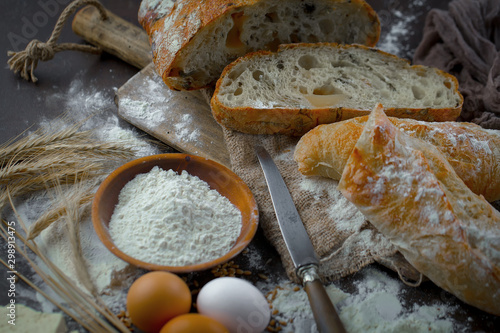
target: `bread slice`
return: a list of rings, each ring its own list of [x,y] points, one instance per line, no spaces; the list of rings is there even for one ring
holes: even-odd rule
[[[413,266],[437,285],[453,294],[465,302],[495,315],[500,315],[500,213],[481,197],[472,193],[455,172],[444,156],[432,145],[417,138],[411,137],[396,128],[387,118],[381,109],[375,109],[371,115],[348,161],[339,184],[339,189],[347,199],[354,203],[373,225],[390,240]]]
[[[396,127],[412,137],[418,138],[432,144],[442,153],[458,175],[475,194],[482,195],[490,202],[500,200],[500,130],[487,130],[475,124],[460,122],[425,122],[409,119],[404,119],[389,117],[389,121]],[[365,126],[369,116],[364,116],[336,123],[317,126],[302,137],[297,144],[293,157],[298,164],[298,169],[302,174],[311,176],[316,175],[327,177],[339,180],[349,157]],[[376,107],[377,112],[384,109],[379,103]]]
[[[458,83],[455,77],[437,69],[423,66],[412,66],[405,60],[378,50],[359,45],[343,45],[326,43],[284,45],[275,53],[262,51],[249,54],[228,65],[217,82],[216,89],[211,101],[213,115],[220,124],[229,129],[254,134],[271,134],[275,133],[301,135],[319,124],[330,123],[368,114],[375,104],[381,102],[385,107],[388,115],[403,118],[411,118],[428,121],[445,121],[454,120],[459,116],[463,102],[463,97],[458,91]]]
[[[214,84],[227,64],[239,57],[249,52],[263,49],[276,50],[279,44],[299,42],[323,42],[356,43],[374,46],[378,41],[380,34],[380,24],[377,14],[364,0],[220,0],[206,1],[202,3],[198,0],[179,0],[175,1],[143,0],[139,12],[139,20],[149,35],[156,69],[167,85],[172,89],[183,90],[199,89]]]

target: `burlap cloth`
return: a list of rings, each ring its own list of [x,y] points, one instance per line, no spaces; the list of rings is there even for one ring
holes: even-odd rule
[[[417,280],[420,275],[397,252],[393,245],[368,222],[355,206],[345,199],[337,188],[338,182],[327,178],[302,176],[292,155],[299,138],[277,135],[250,135],[224,130],[224,135],[230,156],[233,171],[242,178],[252,191],[258,204],[260,216],[259,221],[265,236],[277,250],[289,277],[296,282],[295,270],[280,231],[263,173],[254,150],[256,143],[265,147],[273,158],[285,181],[315,249],[320,259],[320,270],[325,279],[334,280],[355,272],[367,265],[377,261],[396,271],[406,280]]]

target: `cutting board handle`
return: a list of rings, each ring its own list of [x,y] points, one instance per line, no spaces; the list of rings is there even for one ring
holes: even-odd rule
[[[140,69],[146,67],[151,61],[151,49],[147,35],[145,31],[139,27],[129,22],[106,10],[108,18],[103,20],[98,10],[92,6],[87,6],[80,10],[75,16],[72,23],[72,28],[75,34],[76,34],[91,44],[99,47],[104,51],[113,55]]]

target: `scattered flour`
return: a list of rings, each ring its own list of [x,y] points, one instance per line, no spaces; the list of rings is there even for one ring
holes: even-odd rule
[[[261,252],[256,248],[255,247],[254,243],[250,243],[246,251],[243,252],[241,256],[244,257],[247,262],[245,267],[251,270],[253,270],[262,269],[265,265],[266,263],[263,257]]]
[[[166,120],[165,111],[165,103],[167,100],[163,92],[165,89],[165,85],[159,76],[155,76],[155,79],[148,80],[144,80],[141,86],[136,88],[136,92],[140,91],[142,93],[136,95],[132,94],[130,96],[119,96],[118,100],[118,104],[121,110],[126,110],[127,115],[137,119],[148,125],[148,127],[154,127],[160,125]],[[148,96],[147,100],[144,99],[144,96]]]
[[[445,304],[422,305],[409,303],[405,300],[403,284],[399,281],[391,278],[386,274],[372,268],[362,270],[363,278],[354,284],[357,290],[351,294],[341,290],[333,284],[326,286],[327,292],[338,311],[339,315],[348,333],[367,332],[394,333],[435,332],[454,332],[453,321],[447,317],[456,309]],[[275,295],[268,293],[268,299],[272,305],[274,311],[278,311],[274,318],[279,321],[288,323],[282,326],[282,332],[295,332],[308,333],[317,332],[315,321],[305,292],[296,285],[287,282],[278,287]]]
[[[165,119],[164,112],[160,109],[152,108],[152,104],[146,101],[137,100],[133,100],[129,98],[120,98],[119,103],[120,107],[126,107],[128,111],[130,116],[134,117],[153,125],[158,125],[162,123]]]
[[[311,193],[316,200],[319,200],[324,191],[327,191],[328,197],[332,198],[333,205],[328,208],[327,213],[330,219],[334,221],[339,230],[350,232],[359,231],[366,223],[366,219],[363,214],[337,190],[338,181],[322,177],[303,177],[300,184],[300,188],[305,191]],[[329,183],[328,186],[324,184]]]
[[[174,125],[175,130],[175,134],[178,141],[183,142],[196,142],[200,135],[199,129],[192,130],[191,124],[193,119],[190,114],[185,114],[181,117],[181,121]]]
[[[208,142],[201,140],[200,119],[195,119],[198,113],[192,110],[202,111],[211,114],[210,108],[201,91],[194,92],[182,91],[174,91],[167,88],[159,75],[155,72],[145,77],[141,80],[133,79],[135,83],[135,89],[129,92],[128,96],[119,95],[118,102],[121,114],[126,119],[131,119],[137,126],[155,130],[159,133],[163,133],[167,140],[178,147],[183,147],[184,144],[190,143],[192,153],[197,153],[193,150],[193,146],[201,148],[206,146]]]
[[[427,0],[420,0],[406,3],[407,8],[403,8],[399,2],[389,2],[394,7],[382,10],[378,13],[381,20],[382,29],[381,38],[376,47],[384,51],[404,58],[411,59],[413,58],[412,49],[415,45],[411,46],[410,39],[416,32],[409,27],[414,27],[414,22],[420,19],[419,15],[425,15],[428,8]],[[384,29],[388,26],[389,30]]]
[[[386,34],[382,35],[381,41],[379,43],[377,47],[384,51],[401,57],[404,57],[409,48],[407,45],[407,40],[410,34],[408,27],[416,18],[415,16],[404,15],[401,11],[397,10],[393,12],[392,11],[394,22],[391,26],[390,31]]]
[[[180,175],[172,170],[165,171],[155,166],[149,173],[139,175],[124,186],[119,195],[119,201],[110,220],[109,231],[115,245],[125,253],[139,260],[159,265],[176,266],[199,264],[218,258],[228,252],[234,244],[241,231],[241,213],[229,200],[210,188],[207,183],[183,171]]]
[[[114,106],[113,97],[114,93],[112,89],[106,90],[95,90],[97,89],[85,85],[82,76],[84,76],[85,72],[80,72],[70,84],[67,90],[58,92],[46,98],[45,102],[48,107],[55,109],[59,108],[63,112],[67,112],[67,115],[70,120],[79,121],[83,121],[91,115],[95,113]]]
[[[119,142],[126,146],[127,146],[135,150],[136,157],[142,157],[152,155],[160,153],[159,152],[158,148],[154,146],[149,143],[144,139],[140,137],[134,129],[129,129],[123,128],[119,126],[118,118],[113,115],[107,119],[98,132],[99,138],[105,142]]]

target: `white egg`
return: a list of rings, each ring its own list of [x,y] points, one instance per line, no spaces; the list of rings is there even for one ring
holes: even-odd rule
[[[213,280],[206,284],[200,291],[197,297],[197,309],[199,313],[214,318],[225,326],[232,333],[261,333],[269,324],[271,313],[268,302],[262,293],[248,281],[242,279],[230,277],[222,277]]]

